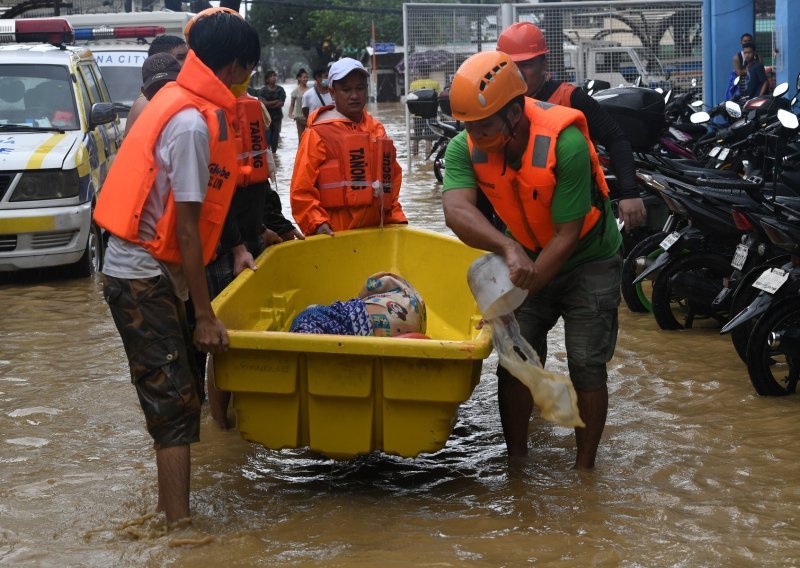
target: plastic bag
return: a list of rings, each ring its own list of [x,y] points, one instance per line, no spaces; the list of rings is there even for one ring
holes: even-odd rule
[[[487,324],[492,327],[494,344],[499,356],[500,364],[525,385],[529,388],[535,404],[545,419],[564,427],[585,427],[580,415],[577,403],[577,395],[569,378],[565,376],[546,370],[541,366],[538,354],[521,335],[519,325],[513,313],[508,313],[499,317],[489,320]]]

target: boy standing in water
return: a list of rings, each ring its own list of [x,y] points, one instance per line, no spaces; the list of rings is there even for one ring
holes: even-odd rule
[[[233,126],[237,106],[231,85],[244,83],[261,56],[258,33],[234,11],[214,7],[195,16],[188,31],[190,51],[177,80],[165,86],[146,107],[127,136],[105,182],[95,212],[95,221],[111,234],[103,268],[104,294],[127,353],[132,379],[154,444],[158,474],[158,509],[165,511],[168,525],[189,517],[190,444],[199,441],[200,411],[199,376],[194,365],[193,348],[215,353],[227,349],[228,334],[211,309],[204,267],[212,258],[235,187],[237,169],[237,146]],[[183,306],[190,292],[197,320],[193,346]]]

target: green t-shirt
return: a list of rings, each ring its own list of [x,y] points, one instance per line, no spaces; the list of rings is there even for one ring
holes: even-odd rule
[[[553,223],[564,223],[576,220],[586,215],[591,210],[593,181],[591,177],[590,156],[586,139],[577,127],[569,126],[560,133],[556,147],[556,185],[551,206]],[[562,268],[562,273],[588,261],[607,259],[614,255],[620,247],[622,240],[609,200],[605,200],[605,218],[580,240],[573,253]],[[445,158],[446,163],[443,192],[453,189],[478,188],[475,173],[472,166],[466,132],[462,132],[449,142]],[[508,164],[512,169],[519,169],[520,162]],[[537,253],[528,250],[531,257],[535,259]]]

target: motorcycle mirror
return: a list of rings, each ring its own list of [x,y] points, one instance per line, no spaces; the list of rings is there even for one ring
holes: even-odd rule
[[[692,114],[689,118],[691,123],[695,124],[699,124],[707,122],[711,119],[710,114],[704,111],[700,111]]]
[[[725,101],[725,109],[729,116],[733,118],[740,118],[742,115],[741,107],[736,103],[732,101]]]
[[[688,104],[692,107],[695,108],[699,108],[703,106],[704,104],[705,103],[701,100],[697,100],[690,103]]]
[[[784,95],[789,90],[789,86],[787,82],[785,82],[780,84],[774,89],[773,94],[774,97],[779,97]]]
[[[791,112],[784,109],[778,109],[777,117],[782,126],[788,129],[795,130],[800,126],[800,122],[795,114]]]

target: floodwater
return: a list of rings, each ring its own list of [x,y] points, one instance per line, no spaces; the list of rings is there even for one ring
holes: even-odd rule
[[[796,565],[800,560],[800,486],[793,481],[800,469],[800,448],[795,430],[800,398],[760,398],[754,392],[728,338],[711,331],[663,332],[648,315],[620,310],[621,330],[616,354],[609,367],[610,411],[595,471],[573,472],[574,434],[536,418],[530,423],[530,456],[514,463],[507,462],[495,397],[495,355],[485,362],[481,383],[460,410],[455,430],[443,451],[411,460],[376,454],[340,463],[300,450],[270,451],[240,439],[236,431],[220,432],[204,410],[201,442],[192,447],[194,526],[164,536],[159,519],[141,519],[156,503],[154,455],[128,374],[124,352],[102,297],[99,280],[64,280],[50,274],[7,276],[0,285],[0,560],[2,566],[370,566],[715,566]],[[402,200],[412,224],[446,232],[430,165],[416,162],[407,176]],[[286,120],[279,158],[279,189],[285,204],[296,139],[294,124]],[[381,104],[376,112],[396,138],[405,168],[404,126],[401,105]],[[567,373],[562,333],[554,331],[548,368]],[[177,546],[179,538],[198,539],[212,535],[210,544]]]

